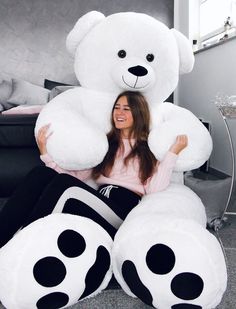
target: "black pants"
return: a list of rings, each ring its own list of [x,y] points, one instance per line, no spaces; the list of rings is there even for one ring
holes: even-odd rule
[[[29,173],[18,187],[11,198],[7,202],[0,213],[0,247],[7,243],[20,228],[28,225],[38,219],[55,212],[60,212],[73,214],[89,218],[101,225],[113,238],[118,228],[127,215],[140,201],[140,196],[131,191],[119,186],[107,185],[101,186],[97,191],[76,178],[66,174],[59,174],[50,168],[40,166],[34,169]]]

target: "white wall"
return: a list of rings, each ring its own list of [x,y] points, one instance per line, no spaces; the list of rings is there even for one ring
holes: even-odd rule
[[[211,123],[214,148],[210,160],[210,166],[223,172],[231,174],[232,167],[232,163],[230,155],[230,148],[225,127],[218,111],[214,104],[214,100],[217,94],[220,93],[230,95],[236,94],[236,38],[222,44],[195,54],[195,65],[193,71],[189,74],[181,76],[176,95],[178,104],[189,109],[197,116]],[[182,1],[181,8],[178,12],[179,14],[178,19],[180,23],[177,27],[181,30],[181,27],[185,29],[185,33],[188,33],[187,24],[184,20],[186,17],[188,5],[184,5],[185,1]],[[228,121],[236,149],[236,119]],[[181,18],[182,14],[185,18]]]

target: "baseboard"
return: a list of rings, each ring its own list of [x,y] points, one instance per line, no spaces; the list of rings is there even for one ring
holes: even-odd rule
[[[200,168],[192,171],[194,177],[199,179],[206,180],[218,180],[227,178],[231,176],[218,170],[211,167],[210,166],[207,170],[207,171]]]
[[[209,173],[219,178],[220,179],[224,179],[228,177],[231,177],[231,175],[225,173],[214,168],[210,167],[209,166],[208,172],[209,170]]]

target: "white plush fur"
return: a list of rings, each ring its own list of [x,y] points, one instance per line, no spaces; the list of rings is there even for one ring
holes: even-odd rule
[[[111,94],[88,89],[80,87],[64,92],[53,99],[43,110],[39,116],[36,127],[36,135],[39,128],[47,123],[51,123],[50,129],[53,133],[47,143],[47,149],[49,154],[51,154],[55,162],[60,166],[67,169],[75,170],[79,170],[95,166],[101,162],[105,153],[107,152],[108,146],[106,135],[110,128],[110,117],[112,106],[110,102],[115,100],[115,96]],[[100,115],[98,118],[93,115]]]
[[[89,219],[67,214],[53,214],[42,219],[36,221],[15,235],[15,237],[0,250],[0,297],[1,301],[6,308],[13,309],[31,309],[36,308],[36,302],[42,297],[50,293],[57,292],[66,293],[69,297],[68,306],[76,303],[82,294],[85,288],[85,277],[89,269],[93,264],[96,258],[96,251],[99,245],[103,245],[111,253],[112,240],[106,232],[97,224]],[[49,288],[41,285],[36,282],[33,275],[33,269],[36,262],[41,259],[48,256],[57,257],[63,262],[66,267],[66,274],[65,278],[59,285]],[[69,258],[62,254],[57,245],[57,241],[58,237],[63,231],[68,229],[73,230],[81,234],[86,241],[86,249],[79,257]],[[91,296],[95,295],[106,287],[111,277],[112,271],[110,267],[101,285]]]
[[[136,297],[129,288],[122,275],[121,269],[122,265],[125,260],[130,260],[135,263],[139,276],[152,295],[154,308],[164,309],[171,308],[173,305],[186,302],[178,298],[172,293],[170,288],[172,279],[180,273],[187,272],[191,272],[200,276],[204,282],[204,289],[200,296],[189,303],[198,305],[205,309],[210,309],[214,308],[220,303],[227,284],[227,275],[224,257],[219,243],[215,237],[203,227],[193,220],[187,219],[176,218],[169,212],[159,214],[158,210],[142,215],[130,216],[129,220],[124,222],[116,235],[113,248],[113,268],[114,274],[119,283],[126,293],[133,297]],[[176,260],[175,266],[171,272],[165,275],[157,275],[151,272],[146,265],[146,255],[149,249],[156,244],[164,244],[173,250],[175,254]],[[151,208],[158,208],[158,205],[152,204]],[[158,255],[155,262],[158,264]]]
[[[70,32],[67,38],[66,43],[67,48],[69,52],[73,55],[75,55],[75,53],[80,41],[85,37],[90,30],[104,19],[105,17],[102,13],[95,11],[91,11],[90,13],[83,16],[79,19],[74,27],[73,31]]]
[[[126,218],[125,222],[133,221],[137,217],[143,217],[144,215],[153,216],[167,216],[170,222],[174,218],[185,220],[193,220],[199,224],[205,229],[207,220],[206,217],[205,208],[200,199],[194,192],[187,187],[183,185],[173,183],[165,190],[158,193],[150,194],[143,197],[141,202],[133,210]]]
[[[172,279],[180,273],[189,272],[199,275],[204,283],[204,289],[200,296],[189,303],[200,306],[205,309],[210,309],[214,308],[219,304],[226,289],[227,283],[227,271],[224,257],[221,246],[215,237],[205,229],[207,220],[204,206],[198,196],[186,186],[178,184],[172,184],[164,191],[143,197],[141,202],[129,214],[117,233],[114,242],[112,254],[113,256],[113,269],[115,277],[126,293],[133,297],[140,297],[132,292],[123,277],[122,272],[122,265],[126,260],[131,261],[135,264],[137,271],[142,282],[152,295],[153,299],[152,305],[156,308],[162,309],[171,308],[176,304],[181,303],[172,292],[170,288]],[[160,276],[151,272],[146,263],[146,255],[150,248],[157,244],[162,244],[169,247],[174,252],[176,261],[175,265],[172,271],[165,275]],[[159,264],[158,256],[156,256],[156,263]]]
[[[198,298],[190,303],[198,305],[205,309],[215,308],[220,303],[227,284],[227,272],[223,253],[219,243],[213,235],[206,230],[206,216],[204,206],[198,196],[188,188],[182,185],[172,184],[167,190],[144,197],[139,205],[132,210],[120,228],[115,237],[113,249],[113,270],[116,278],[126,293],[134,297],[137,297],[130,290],[121,273],[122,264],[126,260],[130,260],[135,263],[140,277],[143,283],[151,293],[153,297],[153,307],[163,309],[170,308],[179,302],[170,290],[171,280],[178,274],[184,272],[192,272],[200,276],[204,282],[204,290]],[[156,244],[164,244],[171,248],[175,254],[176,260],[176,264],[171,272],[162,276],[153,274],[148,268],[146,264],[146,255],[149,249]],[[155,262],[158,264],[158,255]]]
[[[92,11],[81,17],[67,37],[67,48],[75,57],[74,67],[76,75],[82,86],[78,89],[71,90],[56,97],[46,106],[39,116],[36,127],[36,134],[41,126],[50,122],[53,133],[48,143],[48,152],[61,167],[69,169],[83,169],[95,166],[102,160],[107,150],[106,134],[109,128],[110,112],[115,99],[119,93],[125,90],[139,90],[145,95],[150,105],[153,125],[149,141],[151,149],[158,159],[162,159],[164,153],[169,147],[178,133],[187,134],[190,139],[190,144],[187,150],[180,154],[176,167],[177,170],[189,170],[198,166],[208,159],[212,148],[212,144],[209,134],[197,118],[190,112],[173,105],[162,104],[176,87],[178,82],[179,73],[188,73],[193,68],[194,58],[189,41],[178,31],[168,29],[164,24],[145,14],[131,12],[114,14],[107,17],[98,12]],[[138,65],[144,67],[149,73],[138,78],[129,72],[129,68]],[[126,50],[126,58],[119,58],[117,54],[121,50]],[[149,53],[154,55],[154,61],[148,62],[146,57]],[[162,107],[156,111],[157,106]]]
[[[172,184],[164,191],[149,195],[144,196],[138,206],[131,211],[117,233],[114,242],[112,254],[113,256],[113,270],[115,277],[126,293],[133,297],[140,297],[132,292],[123,277],[122,272],[122,265],[127,260],[132,261],[135,265],[142,282],[152,295],[153,299],[152,305],[156,308],[162,309],[171,308],[176,304],[185,303],[182,299],[177,299],[170,289],[172,279],[180,273],[189,272],[199,275],[204,283],[204,289],[200,296],[188,303],[197,305],[205,309],[210,309],[214,308],[219,304],[226,289],[227,283],[227,271],[224,257],[221,246],[215,237],[205,229],[207,220],[204,206],[198,196],[186,186],[178,184]],[[174,252],[176,261],[174,268],[168,274],[160,276],[151,272],[146,263],[146,255],[150,248],[157,244],[162,244],[169,247]],[[156,263],[159,264],[158,256],[156,256]]]
[[[152,129],[149,136],[149,147],[159,160],[162,160],[171,145],[175,141],[176,135],[183,134],[188,134],[188,147],[182,151],[177,160],[175,168],[176,171],[190,170],[200,167],[206,160],[206,153],[208,157],[212,149],[212,140],[207,130],[203,125],[199,124],[199,120],[188,110],[182,107],[176,106],[171,103],[164,103],[166,104],[161,104],[152,109],[153,123]]]

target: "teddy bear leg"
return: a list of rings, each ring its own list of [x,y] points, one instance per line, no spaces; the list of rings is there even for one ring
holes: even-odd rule
[[[110,280],[112,274],[110,253],[112,245],[112,239],[104,229],[90,219],[80,217],[68,214],[53,214],[36,221],[26,227],[14,236],[0,251],[0,297],[1,301],[6,308],[18,309],[49,308],[58,308],[70,306],[80,300],[98,293],[106,287]]]
[[[194,193],[183,187],[173,186],[168,190],[149,197],[131,212],[116,234],[112,253],[114,274],[117,280],[126,293],[141,300],[149,305],[159,309],[174,308],[202,308],[206,309],[215,308],[220,302],[227,285],[227,274],[224,256],[221,246],[215,237],[206,230],[205,226],[200,223],[201,219],[194,211],[199,208],[197,204],[199,200]],[[182,195],[177,200],[177,192],[182,190]],[[184,203],[189,206],[184,216]],[[183,213],[182,218],[177,215]],[[189,217],[193,211],[192,219]],[[188,197],[192,196],[192,202]],[[182,206],[178,205],[182,200]],[[179,208],[179,212],[175,209]]]
[[[65,174],[57,174],[45,188],[23,228],[0,250],[0,299],[7,308],[29,309],[34,308],[58,308],[73,304],[78,301],[96,294],[106,287],[111,277],[111,261],[110,254],[112,243],[112,238],[122,221],[109,206],[106,198],[98,195],[97,191],[75,178]],[[60,213],[48,215],[52,212]]]
[[[127,227],[126,232],[127,238],[119,237],[119,230],[116,236],[113,251],[113,270],[116,278],[121,286],[129,295],[138,297],[147,304],[159,309],[176,308],[181,304],[192,305],[190,308],[201,308],[208,309],[215,308],[220,302],[226,287],[227,276],[225,262],[221,247],[215,237],[199,225],[194,222],[167,218],[163,217],[157,218],[142,218],[139,222],[140,231]]]

